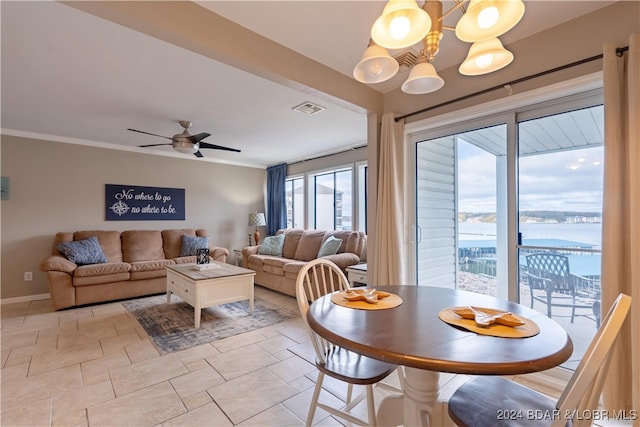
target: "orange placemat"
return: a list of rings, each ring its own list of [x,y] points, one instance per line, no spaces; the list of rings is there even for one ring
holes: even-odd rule
[[[344,292],[337,292],[331,295],[332,302],[339,305],[350,308],[368,310],[377,310],[394,308],[403,303],[402,299],[397,295],[389,293],[388,297],[378,299],[378,303],[371,303],[364,301],[349,301],[344,298]]]
[[[536,335],[540,332],[539,328],[535,322],[525,317],[512,315],[525,323],[520,326],[507,326],[495,323],[486,327],[481,327],[476,325],[475,320],[471,319],[464,319],[454,312],[455,307],[450,307],[442,310],[438,313],[438,317],[443,321],[449,324],[461,327],[465,329],[479,334],[499,337],[512,338],[524,338]]]

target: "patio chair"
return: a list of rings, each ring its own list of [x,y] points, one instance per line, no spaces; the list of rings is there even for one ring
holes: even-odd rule
[[[596,321],[596,327],[600,326],[600,284],[599,279],[591,279],[570,273],[569,258],[564,255],[548,252],[526,255],[526,271],[524,275],[530,289],[531,309],[534,305],[534,301],[539,301],[547,305],[547,317],[552,317],[552,307],[563,307],[571,309],[571,324],[576,316],[584,316]],[[587,309],[588,313],[576,313],[576,309]]]
[[[316,407],[323,409],[333,415],[358,425],[376,425],[376,420],[373,387],[397,369],[395,365],[370,358],[342,348],[322,338],[310,328],[306,316],[310,303],[322,296],[337,291],[347,290],[349,287],[347,278],[337,265],[328,260],[320,258],[312,261],[305,265],[298,273],[296,287],[297,302],[303,319],[308,330],[316,355],[315,365],[319,371],[307,418],[306,425],[311,426],[315,413]],[[335,378],[348,384],[346,405],[338,409],[318,401],[325,375]],[[349,412],[366,397],[367,404],[368,422],[356,417]],[[364,393],[352,399],[353,385],[365,385]]]
[[[607,373],[613,346],[630,308],[631,296],[620,294],[610,309],[557,402],[529,388],[503,377],[487,376],[476,376],[459,387],[453,394],[448,403],[448,412],[452,420],[459,426],[487,427],[548,426],[558,427],[568,425],[576,426],[591,425],[592,419],[588,417],[578,417],[568,422],[574,414],[593,413],[598,405],[601,392]]]

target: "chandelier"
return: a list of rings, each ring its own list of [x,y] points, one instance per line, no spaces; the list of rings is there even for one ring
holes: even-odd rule
[[[443,30],[454,30],[458,39],[472,44],[466,58],[459,68],[460,74],[472,76],[490,73],[505,67],[513,61],[513,54],[505,49],[498,38],[516,25],[524,14],[525,5],[521,0],[471,0],[466,11],[464,5],[467,0],[454,0],[456,5],[444,13],[441,0],[426,0],[421,9],[415,0],[389,0],[382,13],[373,24],[371,31],[371,40],[360,61],[354,68],[353,74],[357,81],[369,84],[384,82],[396,75],[399,69],[398,61],[391,57],[387,49],[404,49],[421,42],[422,48],[406,80],[401,87],[402,91],[409,94],[422,94],[436,91],[444,85],[444,81],[437,73],[432,63],[439,50],[439,43],[443,36]],[[443,25],[443,20],[458,8],[464,12],[454,28]]]

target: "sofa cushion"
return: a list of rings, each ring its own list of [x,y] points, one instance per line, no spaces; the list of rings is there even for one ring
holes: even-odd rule
[[[293,259],[304,261],[310,261],[316,258],[319,251],[326,232],[321,230],[305,230],[300,239]]]
[[[265,255],[282,256],[285,234],[278,234],[280,235],[266,237],[261,245],[258,250],[258,254]]]
[[[298,261],[292,260],[288,262],[283,266],[283,270],[285,273],[285,277],[286,277],[292,280],[297,280],[297,276],[299,272],[308,262],[302,261]]]
[[[305,230],[297,229],[291,229],[289,230],[281,231],[285,234],[284,245],[283,243],[282,257],[290,259],[294,259],[297,248],[301,237]]]
[[[107,262],[123,262],[121,239],[121,231],[97,230],[90,230],[88,231],[78,231],[74,233],[74,240],[78,240],[85,239],[92,236],[96,236],[107,259]]]
[[[79,265],[106,263],[107,261],[106,257],[100,245],[96,236],[92,236],[85,239],[69,242],[61,242],[56,245],[58,250],[69,260]]]
[[[248,261],[249,265],[254,266],[249,268],[251,268],[255,267],[259,269],[261,269],[264,262],[264,260],[266,256],[254,254],[248,257]]]
[[[332,255],[337,253],[341,246],[343,241],[334,237],[335,236],[329,236],[329,238],[325,240],[317,254],[317,258],[323,257],[328,255]]]
[[[161,260],[142,261],[131,263],[130,280],[140,280],[166,276],[166,271],[165,267],[176,263],[172,260],[166,260]]]
[[[342,240],[342,244],[339,249],[336,253],[350,252],[359,255],[360,249],[360,234],[362,233],[355,231],[341,230],[339,231],[332,231],[327,233],[325,239],[332,237]]]
[[[123,260],[126,262],[133,262],[153,260],[164,259],[163,242],[160,230],[131,230],[122,232],[122,240]]]
[[[75,271],[73,281],[74,286],[85,286],[129,280],[131,266],[129,263],[121,262],[115,263],[93,264],[78,267]]]
[[[209,249],[209,237],[203,237],[187,235],[186,234],[182,236],[182,245],[180,255],[181,257],[188,256],[197,256],[200,249]]]
[[[173,259],[181,256],[183,234],[184,235],[196,236],[196,231],[193,229],[171,229],[169,230],[163,230],[161,233],[163,241],[164,258],[169,259]]]
[[[124,273],[128,273],[131,269],[131,264],[123,262],[119,262],[117,263],[113,263],[95,264],[82,266],[77,268],[74,273],[74,277],[80,277],[101,276],[113,274]]]

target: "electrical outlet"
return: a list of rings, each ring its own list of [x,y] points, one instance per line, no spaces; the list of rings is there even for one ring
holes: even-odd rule
[[[24,281],[32,281],[33,279],[33,273],[29,271],[24,273]]]

